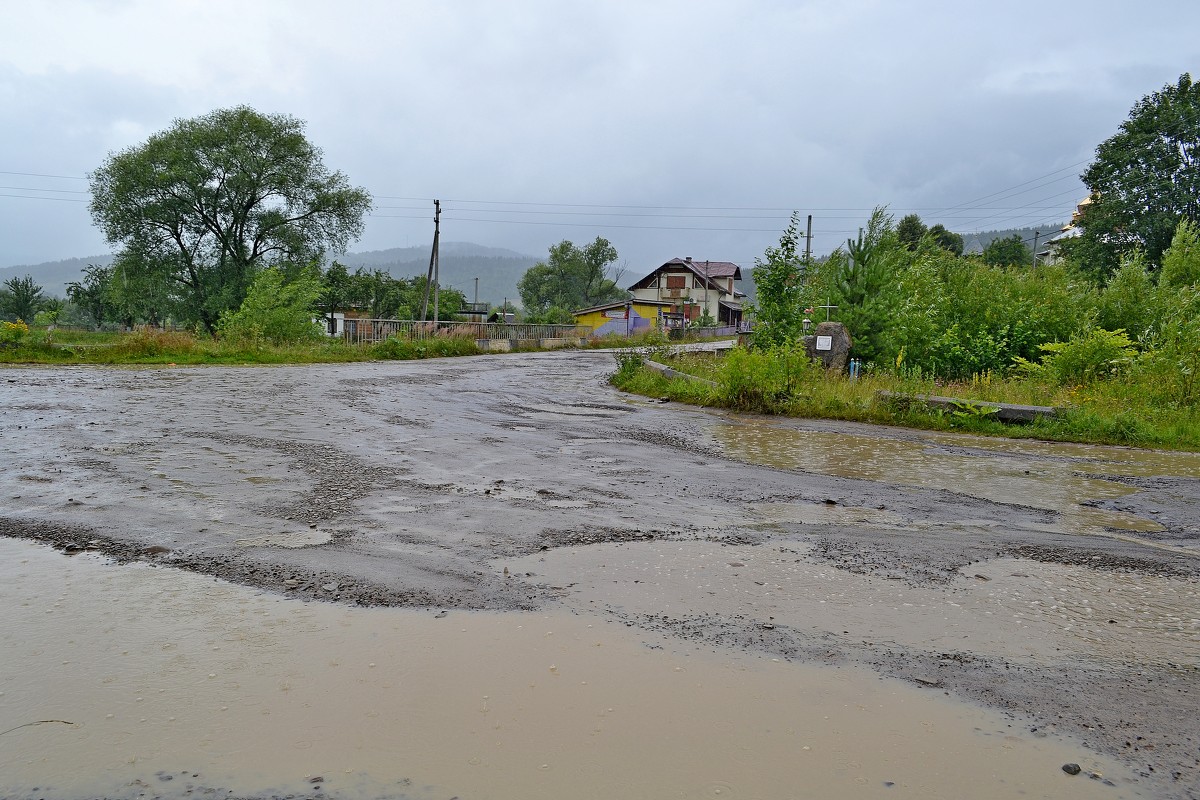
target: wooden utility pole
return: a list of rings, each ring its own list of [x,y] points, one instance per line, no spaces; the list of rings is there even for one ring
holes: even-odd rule
[[[1038,243],[1040,236],[1040,231],[1035,230],[1034,241],[1033,239],[1032,261],[1031,266],[1036,268],[1037,260],[1037,253]]]
[[[438,265],[440,230],[440,200],[434,199],[435,209],[435,230],[430,260],[427,275],[427,280],[421,310],[421,319],[425,320],[427,316],[429,298],[431,286],[435,286],[438,279]],[[438,294],[435,287],[434,292],[434,321],[436,325],[438,314]]]

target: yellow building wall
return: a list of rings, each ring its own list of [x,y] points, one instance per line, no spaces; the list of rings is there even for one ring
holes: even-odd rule
[[[622,318],[614,318],[606,316],[604,311],[595,311],[587,313],[575,315],[577,324],[589,326],[592,332],[591,336],[620,335],[625,334],[626,326],[626,320]],[[639,302],[635,300],[631,303],[634,325],[630,327],[633,333],[645,330],[647,326],[654,328],[660,326],[658,321],[660,306]]]

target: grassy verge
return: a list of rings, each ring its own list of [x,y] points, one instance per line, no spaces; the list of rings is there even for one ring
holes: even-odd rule
[[[458,337],[437,337],[416,341],[393,339],[368,345],[351,345],[339,340],[325,340],[287,344],[274,344],[261,340],[219,340],[187,333],[149,329],[126,333],[63,331],[31,331],[17,340],[0,345],[0,364],[122,364],[141,365],[164,364],[277,364],[340,363],[376,360],[404,360],[436,357],[474,355],[481,352],[473,339]]]
[[[617,353],[617,370],[609,380],[620,389],[651,397],[758,413],[876,423],[924,429],[962,431],[986,435],[1073,442],[1200,450],[1200,410],[1194,406],[1159,403],[1151,388],[1127,381],[1100,381],[1080,386],[1061,386],[1020,378],[1002,379],[989,374],[969,381],[945,383],[906,375],[870,374],[853,380],[842,374],[830,374],[805,362],[800,354],[785,355],[757,353],[736,349],[725,354],[690,354],[671,356],[662,351],[628,350]],[[1044,419],[1024,425],[1002,423],[984,411],[934,409],[911,398],[916,395],[938,395],[973,400],[1057,407],[1062,410],[1057,419]],[[684,378],[666,378],[640,364],[645,354],[684,373],[714,381],[713,385]],[[895,396],[882,397],[884,390]]]

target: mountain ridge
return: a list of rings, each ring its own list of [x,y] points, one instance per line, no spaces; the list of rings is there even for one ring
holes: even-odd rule
[[[439,270],[441,286],[460,289],[469,301],[474,299],[475,278],[479,279],[479,300],[499,305],[506,298],[510,303],[518,298],[517,283],[524,273],[541,258],[502,248],[492,247],[466,242],[445,242],[440,245]],[[84,269],[90,265],[109,266],[114,259],[110,253],[0,268],[0,283],[29,275],[40,285],[48,296],[66,297],[66,285],[81,280]],[[337,254],[329,259],[345,264],[351,272],[361,268],[371,272],[379,268],[397,278],[409,278],[426,275],[429,263],[430,247],[408,247]]]

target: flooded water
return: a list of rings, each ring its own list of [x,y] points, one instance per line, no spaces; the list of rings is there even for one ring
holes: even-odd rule
[[[423,612],[307,604],[175,570],[140,565],[114,566],[88,554],[69,558],[29,543],[0,539],[0,601],[5,609],[0,652],[0,791],[4,797],[180,797],[323,791],[329,797],[488,798],[685,798],[886,797],[893,798],[1130,797],[1121,769],[1066,739],[1034,738],[1000,716],[857,669],[803,666],[733,652],[693,648],[586,614]],[[1148,630],[1195,637],[1194,620],[1163,626],[1153,587],[1129,588],[1142,605],[1106,612]],[[715,562],[670,583],[670,593],[699,584],[731,593],[738,587],[721,583],[734,567]],[[833,596],[855,577],[786,573],[782,560],[759,578],[830,587]],[[1054,576],[1065,608],[1078,593],[1107,596],[1102,589]],[[1060,771],[1066,761],[1115,779],[1117,788]],[[1007,587],[995,611],[1033,614]],[[1052,608],[1035,612],[1061,616],[1060,624],[1085,624],[1074,612]],[[864,625],[887,604],[881,601],[846,624]],[[561,551],[563,560],[585,554],[613,555],[602,547]],[[639,549],[647,575],[663,554]]]
[[[1123,498],[1137,491],[1135,487],[1091,476],[1115,475],[1200,478],[1200,453],[1172,453],[1124,448],[991,439],[986,437],[920,433],[918,441],[791,428],[783,421],[750,419],[714,424],[710,429],[714,441],[728,454],[752,463],[833,476],[864,479],[906,486],[948,490],[978,498],[1059,512],[1062,517],[1047,530],[1075,533],[1102,534],[1111,529],[1132,532],[1156,532],[1163,526],[1130,513],[1086,507],[1083,502]]]

